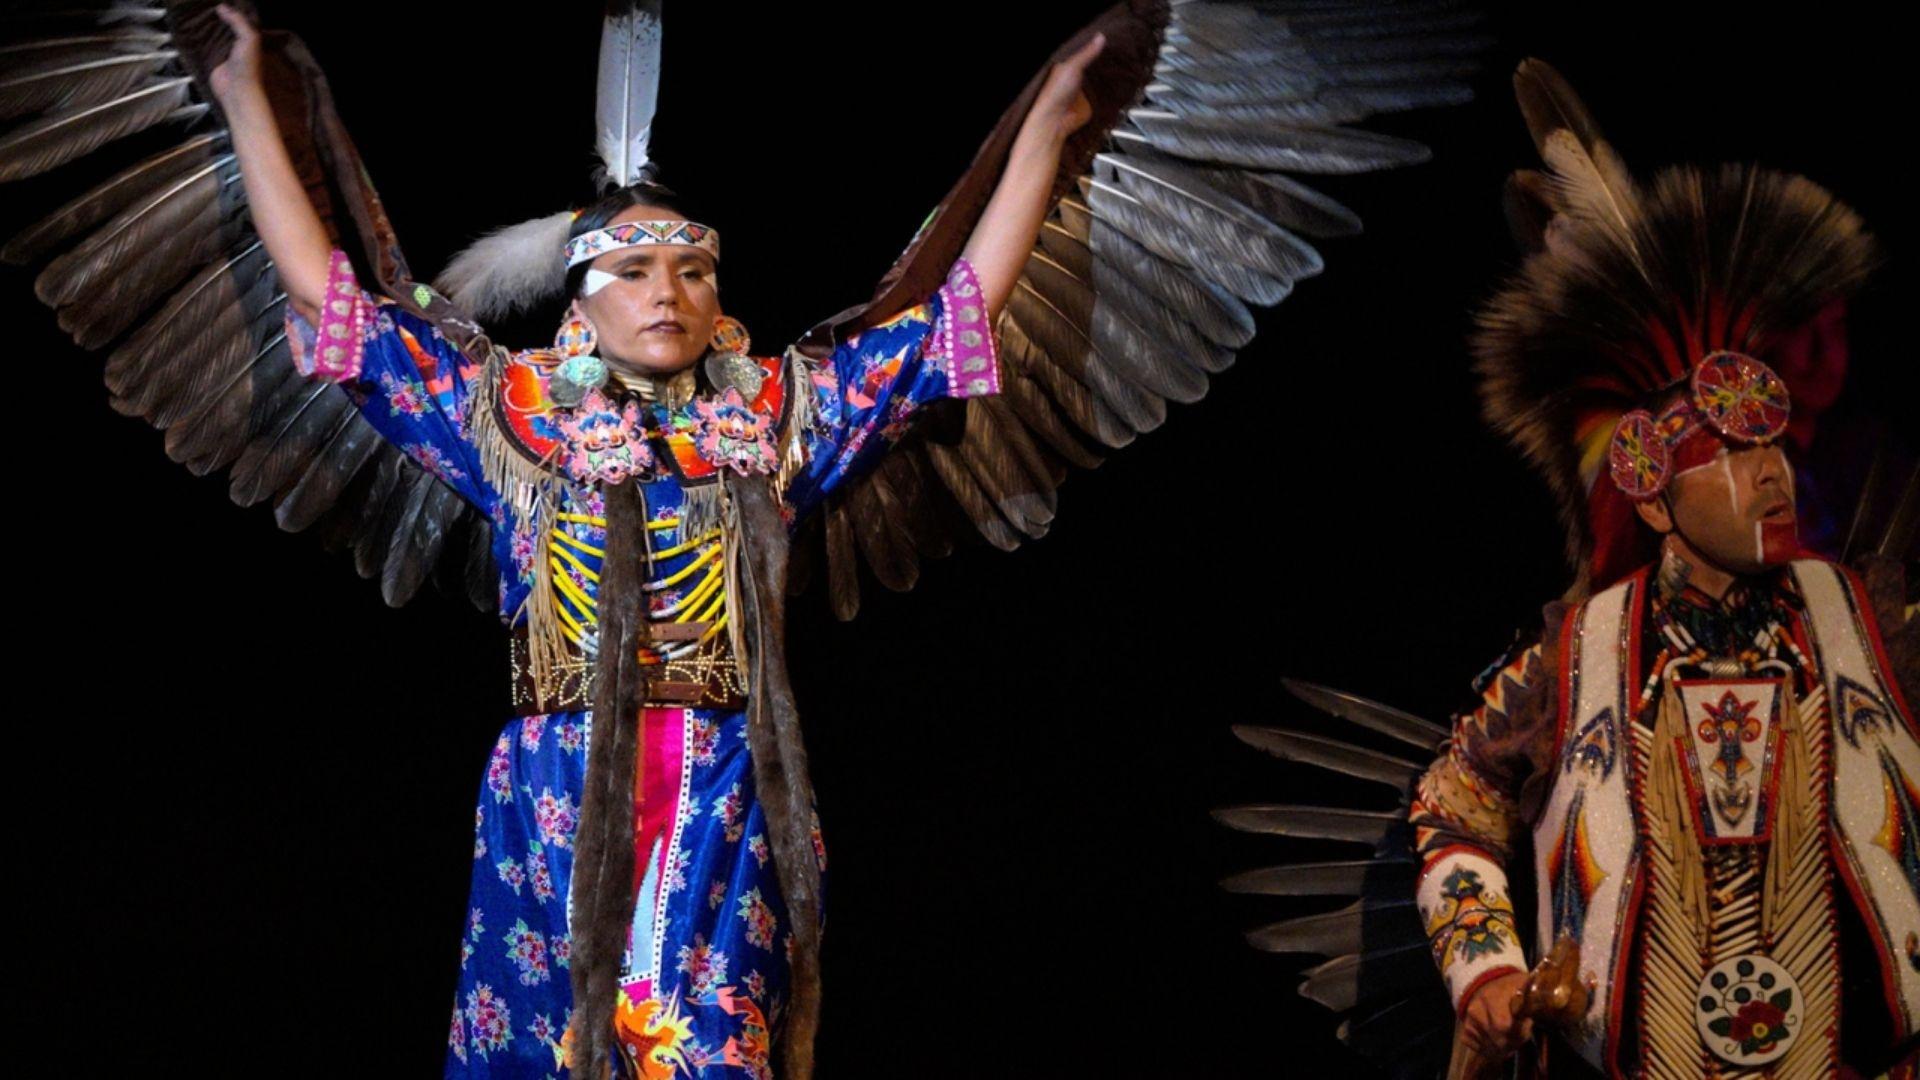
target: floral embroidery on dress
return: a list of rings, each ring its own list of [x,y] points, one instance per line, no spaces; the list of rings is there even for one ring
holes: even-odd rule
[[[398,416],[402,415],[415,416],[426,413],[431,406],[425,385],[416,379],[398,377],[389,372],[381,372],[378,383],[386,395],[391,415]]]
[[[463,1064],[468,1060],[466,1045],[464,1014],[457,1000],[452,1008],[452,1017],[449,1038],[449,1047],[456,1058]],[[463,953],[463,968],[465,958]]]
[[[400,443],[397,447],[414,459],[424,468],[434,475],[450,483],[464,479],[466,475],[441,448],[430,443]]]
[[[546,788],[535,802],[535,815],[541,841],[562,848],[569,847],[578,822],[578,812],[570,793],[555,797],[550,788]]]
[[[725,828],[725,840],[730,843],[738,841],[744,832],[743,813],[743,802],[740,785],[735,783],[726,794],[716,799],[712,807]]]
[[[538,901],[544,904],[556,897],[549,865],[543,845],[537,841],[530,841],[529,846],[529,853],[526,865],[533,888],[533,894]]]
[[[539,750],[547,718],[543,715],[533,715],[527,717],[523,720],[520,738],[520,745],[526,750],[535,752]]]
[[[486,1059],[491,1051],[504,1050],[513,1036],[510,1013],[505,1002],[497,996],[489,985],[482,983],[468,994],[464,1018],[469,1029],[469,1039],[471,1050]]]
[[[677,970],[688,974],[690,978],[689,995],[701,999],[714,991],[718,985],[726,982],[729,958],[726,953],[709,945],[703,935],[695,933],[692,946],[683,946],[679,949]]]
[[[547,955],[547,945],[543,935],[527,926],[524,919],[519,919],[503,938],[507,945],[506,957],[517,966],[521,985],[534,985],[550,978]]]
[[[777,920],[772,910],[762,898],[761,891],[757,887],[740,896],[738,915],[746,924],[746,938],[749,943],[766,950],[771,950],[777,925]]]
[[[525,879],[524,867],[520,863],[509,856],[495,864],[500,880],[511,887],[515,895],[519,895]]]
[[[504,803],[512,799],[512,789],[510,775],[510,741],[503,735],[497,742],[488,763],[486,778],[487,787],[492,793],[496,802]]]
[[[719,734],[719,726],[717,721],[704,718],[696,718],[692,720],[691,759],[696,766],[707,767],[714,763]]]

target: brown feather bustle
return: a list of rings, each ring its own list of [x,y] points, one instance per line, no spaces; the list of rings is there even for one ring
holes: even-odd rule
[[[1685,376],[1700,357],[1715,349],[1733,349],[1766,359],[1772,341],[1810,321],[1827,303],[1858,290],[1880,258],[1857,213],[1810,179],[1748,163],[1667,166],[1642,187],[1634,185],[1568,86],[1537,60],[1528,60],[1515,76],[1524,110],[1550,171],[1544,176],[1522,172],[1509,182],[1509,218],[1529,252],[1518,271],[1477,311],[1471,339],[1484,415],[1547,478],[1567,532],[1567,557],[1582,572],[1570,595],[1586,592],[1585,570],[1594,541],[1585,510],[1604,455],[1593,453],[1593,439],[1606,437],[1618,416]]]

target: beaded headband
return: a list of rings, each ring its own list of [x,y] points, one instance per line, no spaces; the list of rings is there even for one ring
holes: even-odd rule
[[[1709,354],[1693,369],[1688,392],[1656,417],[1646,410],[1635,410],[1625,415],[1616,426],[1609,451],[1609,473],[1614,484],[1634,501],[1647,501],[1656,498],[1675,474],[1679,448],[1696,434],[1712,432],[1733,443],[1766,445],[1785,432],[1791,409],[1786,385],[1769,366],[1746,354],[1724,350]]]
[[[681,219],[624,222],[588,232],[567,241],[565,248],[566,263],[568,268],[614,250],[650,244],[666,244],[698,247],[709,252],[717,262],[719,258],[719,241],[717,231],[705,225]]]

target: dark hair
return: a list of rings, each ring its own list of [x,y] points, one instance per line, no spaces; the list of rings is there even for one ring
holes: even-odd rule
[[[632,184],[608,192],[583,209],[571,225],[568,236],[569,240],[603,227],[618,214],[636,205],[659,206],[692,219],[696,216],[688,211],[682,197],[672,189],[658,182],[658,168],[650,163],[642,168],[640,177]],[[591,260],[570,267],[567,272],[565,296],[570,299],[578,296]]]

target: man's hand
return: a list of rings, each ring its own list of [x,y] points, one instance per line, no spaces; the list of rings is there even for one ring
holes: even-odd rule
[[[1514,1005],[1524,991],[1529,977],[1528,971],[1514,971],[1494,977],[1481,984],[1466,1002],[1462,1013],[1460,1035],[1480,1056],[1490,1062],[1501,1062],[1512,1056],[1532,1037],[1532,1019],[1516,1020]]]

